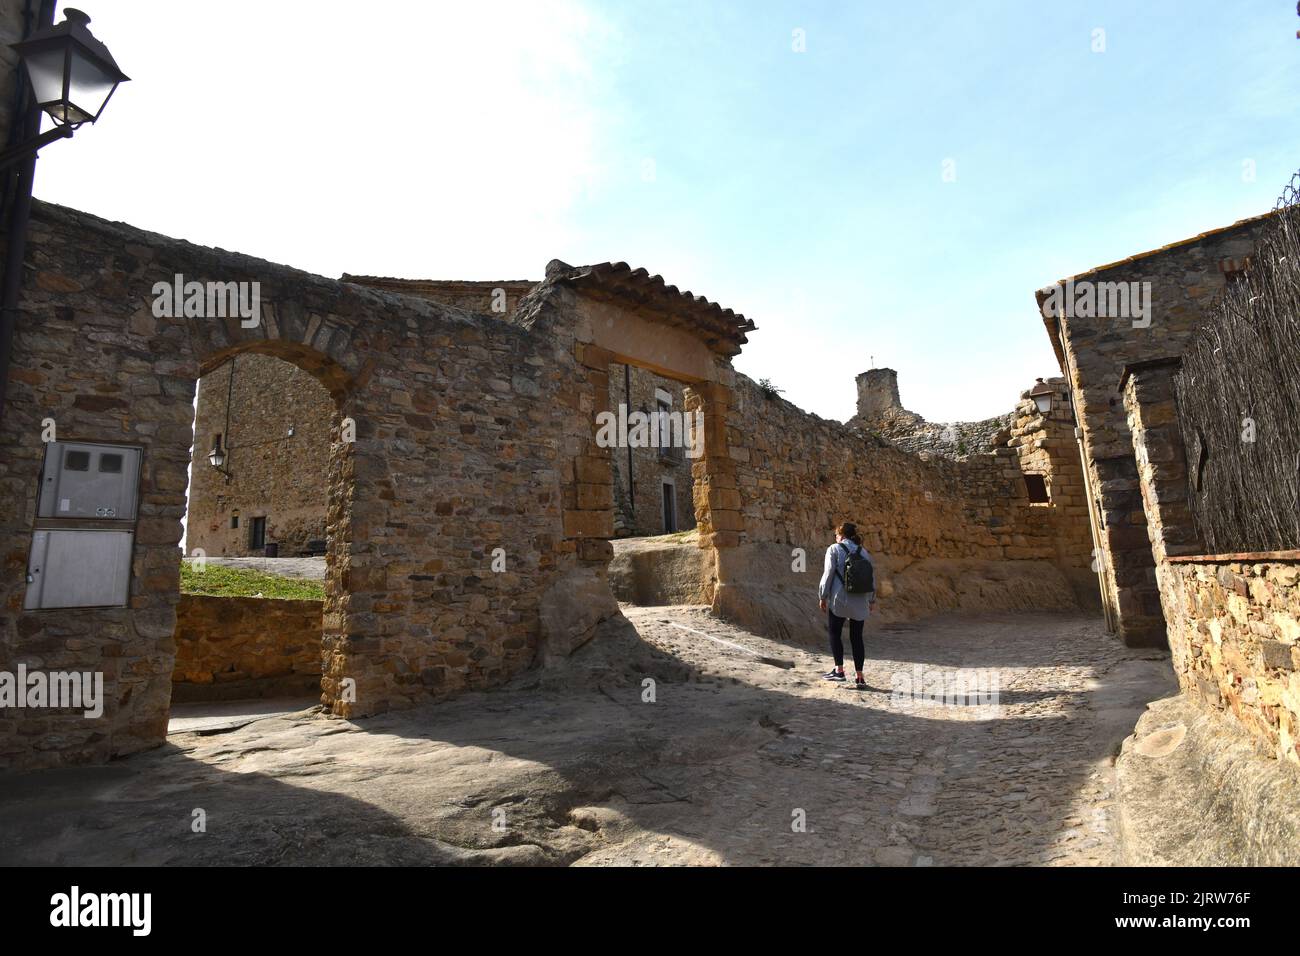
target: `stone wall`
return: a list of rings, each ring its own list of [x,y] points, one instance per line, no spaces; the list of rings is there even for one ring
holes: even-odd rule
[[[172,684],[172,701],[176,702],[319,695],[322,666],[321,624],[322,602],[311,600],[279,600],[183,594],[177,606],[176,655]]]
[[[182,515],[185,508],[196,380],[238,353],[273,354],[311,373],[331,394],[355,441],[332,427],[327,521],[330,545],[322,626],[326,663],[321,700],[337,714],[359,717],[465,688],[498,684],[536,659],[543,594],[578,561],[578,542],[563,525],[563,487],[573,474],[561,408],[575,406],[578,375],[573,342],[543,323],[531,329],[418,299],[329,280],[253,258],[195,246],[51,205],[36,203],[28,247],[28,272],[0,441],[0,544],[7,570],[0,588],[0,669],[91,670],[103,673],[108,704],[101,719],[38,710],[0,715],[0,763],[27,766],[96,761],[158,744],[164,738],[174,661]],[[127,607],[23,611],[25,581],[47,417],[55,420],[60,440],[122,442],[143,447],[139,511]],[[156,316],[153,287],[179,273],[196,282],[260,281],[261,322],[247,330],[236,320]],[[505,571],[492,571],[493,550],[504,548]]]
[[[1047,527],[1055,546],[1055,561],[1069,580],[1082,606],[1100,607],[1099,584],[1093,566],[1094,545],[1090,527],[1088,499],[1076,435],[1070,391],[1064,377],[1046,380],[1052,391],[1048,413],[1040,413],[1028,390],[1022,392],[1013,412],[977,422],[931,423],[902,407],[895,370],[875,368],[857,376],[858,412],[846,425],[864,435],[882,437],[895,447],[927,457],[942,457],[966,464],[964,481],[968,495],[994,503],[1009,499],[1005,489],[999,486],[999,475],[1023,482],[1023,476],[1042,476],[1050,500],[1030,505],[1046,512],[1045,520],[1033,519],[1025,529],[1035,535]],[[1014,467],[1006,460],[1013,452],[1017,459]]]
[[[683,449],[662,449],[651,447],[617,448],[611,456],[614,479],[615,513],[615,534],[620,537],[656,535],[693,529],[696,523],[693,501],[693,483],[690,460]],[[685,407],[684,387],[681,383],[638,367],[617,363],[609,368],[609,405],[615,411],[624,404],[630,412],[656,413],[658,407],[657,393],[666,393],[670,399],[672,412],[682,413]],[[663,501],[663,486],[666,482],[672,485],[676,507],[676,527],[665,527]],[[632,477],[631,489],[628,481],[629,467]]]
[[[767,395],[744,375],[736,375],[736,404],[728,423],[728,440],[736,465],[747,541],[822,542],[837,522],[855,516],[874,551],[906,553],[914,557],[966,557],[1016,560],[1055,557],[1049,511],[1031,506],[1023,480],[1019,452],[1009,446],[963,463],[914,455],[805,412],[785,400]]]
[[[1173,379],[1179,365],[1177,358],[1136,362],[1125,369],[1122,381],[1124,400],[1153,560],[1174,667],[1183,691],[1199,705],[1232,715],[1264,754],[1299,763],[1297,736],[1300,732],[1300,552],[1205,555],[1188,506],[1188,473],[1185,447],[1178,420]]]
[[[1300,551],[1241,555],[1186,556],[1171,559],[1166,610],[1174,664],[1182,689],[1202,705],[1231,714],[1268,755],[1300,764],[1297,742],[1300,737]]]
[[[1073,314],[1059,315],[1050,298],[1053,286],[1038,291],[1036,300],[1063,371],[1070,382],[1082,432],[1089,477],[1100,521],[1097,531],[1102,552],[1108,618],[1129,646],[1165,645],[1165,626],[1132,443],[1119,386],[1126,365],[1179,354],[1195,329],[1207,319],[1209,307],[1225,286],[1225,278],[1245,268],[1257,238],[1268,225],[1272,215],[1264,215],[1086,272],[1057,284],[1081,290],[1089,283],[1151,283],[1149,316],[1083,315],[1084,309],[1072,308]]]
[[[533,280],[487,280],[483,281],[461,280],[405,279],[344,274],[340,281],[372,288],[413,296],[478,314],[505,319],[514,312],[523,296],[538,284]]]
[[[329,393],[308,373],[272,356],[244,355],[208,373],[200,380],[195,429],[196,439],[190,488],[186,544],[191,553],[198,548],[210,555],[246,555],[263,553],[251,547],[252,518],[265,517],[265,541],[278,544],[280,556],[300,554],[325,537],[329,434],[337,413]],[[341,281],[416,297],[504,321],[534,282],[523,280],[479,281],[401,279],[344,275]],[[216,434],[222,434],[227,453],[226,476],[209,466],[208,455]]]
[[[324,387],[309,373],[271,355],[237,355],[202,377],[199,384],[187,527],[186,546],[191,555],[199,548],[208,555],[247,555],[263,553],[252,547],[253,518],[265,518],[265,542],[278,544],[281,557],[304,552],[309,542],[325,540],[331,429],[337,427],[334,402]],[[227,453],[222,472],[212,467],[207,457],[218,434]]]
[[[1088,558],[1074,546],[1061,550],[1062,524],[1078,523],[1078,513],[1029,503],[1018,448],[1006,447],[962,461],[918,456],[899,449],[886,440],[806,413],[779,397],[767,394],[744,375],[737,375],[726,423],[726,445],[733,474],[739,526],[720,546],[714,608],[721,614],[784,636],[798,629],[816,634],[814,594],[823,554],[839,521],[854,520],[876,561],[882,612],[888,617],[910,618],[959,609],[1077,608],[1078,598],[1062,567],[1076,569]],[[1023,440],[1036,434],[1033,419],[1026,419],[1020,432]],[[697,496],[710,494],[709,485],[697,483]],[[1022,443],[1029,450],[1038,438]]]
[[[1055,548],[1056,562],[1071,583],[1082,607],[1100,609],[1099,581],[1093,565],[1094,547],[1089,518],[1088,498],[1079,449],[1069,387],[1064,378],[1050,378],[1045,383],[1053,389],[1049,410],[1045,414],[1039,411],[1028,390],[1022,394],[1005,433],[1005,447],[1015,450],[1021,475],[1041,475],[1048,491],[1049,502],[1029,505],[1050,515],[1050,533]]]

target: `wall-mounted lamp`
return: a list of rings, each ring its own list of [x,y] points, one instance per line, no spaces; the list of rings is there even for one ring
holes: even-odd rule
[[[1030,396],[1034,401],[1039,412],[1045,415],[1050,411],[1053,397],[1055,391],[1053,387],[1044,382],[1043,378],[1038,378],[1036,384],[1030,391]]]
[[[68,137],[83,123],[95,123],[119,84],[130,79],[118,67],[107,47],[93,36],[88,29],[89,17],[81,11],[68,8],[63,22],[39,28],[26,39],[11,46],[19,56],[28,78],[35,106],[49,116],[55,125],[51,130],[0,154],[0,168],[10,165],[55,140]]]
[[[223,467],[227,458],[227,453],[222,444],[222,439],[220,435],[217,435],[214,440],[213,446],[208,455],[209,462],[213,468],[224,475],[228,482],[231,477],[230,472]]]
[[[107,48],[86,28],[90,18],[79,10],[67,9],[63,23],[53,24],[55,0],[45,0],[37,5],[36,28],[14,47],[24,68],[31,98],[15,111],[13,119],[15,145],[0,151],[1,184],[9,197],[7,243],[0,301],[0,414],[2,418],[23,276],[23,266],[37,152],[50,143],[70,136],[81,123],[96,121],[119,84],[130,79],[121,72]],[[40,132],[42,113],[51,117],[55,125],[45,133]]]

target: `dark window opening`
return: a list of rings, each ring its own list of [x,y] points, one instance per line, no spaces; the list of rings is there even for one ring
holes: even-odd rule
[[[266,517],[253,517],[250,527],[250,550],[259,550],[265,547],[265,539]]]
[[[656,397],[656,413],[659,418],[660,429],[658,455],[661,460],[670,463],[680,463],[683,458],[683,448],[673,443],[676,438],[671,424],[672,402],[661,397]],[[683,423],[682,441],[686,440]]]
[[[1024,476],[1030,503],[1048,503],[1050,499],[1044,476],[1028,474]]]
[[[239,529],[239,515],[231,515],[230,525],[231,529]]]

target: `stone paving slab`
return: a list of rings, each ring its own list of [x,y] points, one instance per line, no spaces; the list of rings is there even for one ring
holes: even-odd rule
[[[509,687],[354,722],[310,712],[262,717],[228,732],[173,734],[165,747],[99,768],[12,775],[0,791],[0,863],[220,865],[483,864],[1103,865],[1117,863],[1114,755],[1148,700],[1168,694],[1173,679],[1167,659],[1126,649],[1089,617],[1037,614],[946,618],[868,633],[867,692],[822,682],[827,656],[742,631],[695,607],[628,608],[563,664],[526,673]],[[998,704],[926,704],[894,692],[918,666],[923,674],[992,669],[1000,678]],[[207,830],[192,832],[195,809],[203,809]]]
[[[172,704],[168,726],[168,734],[203,733],[236,729],[254,721],[268,717],[287,716],[309,710],[319,704],[319,695],[311,697],[181,703]]]

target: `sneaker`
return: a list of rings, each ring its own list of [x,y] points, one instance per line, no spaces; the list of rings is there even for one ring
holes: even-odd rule
[[[854,689],[858,691],[867,691],[868,686],[864,678],[856,678]]]
[[[836,682],[846,682],[847,678],[844,674],[834,669],[833,669],[826,674],[821,678],[824,680]]]

